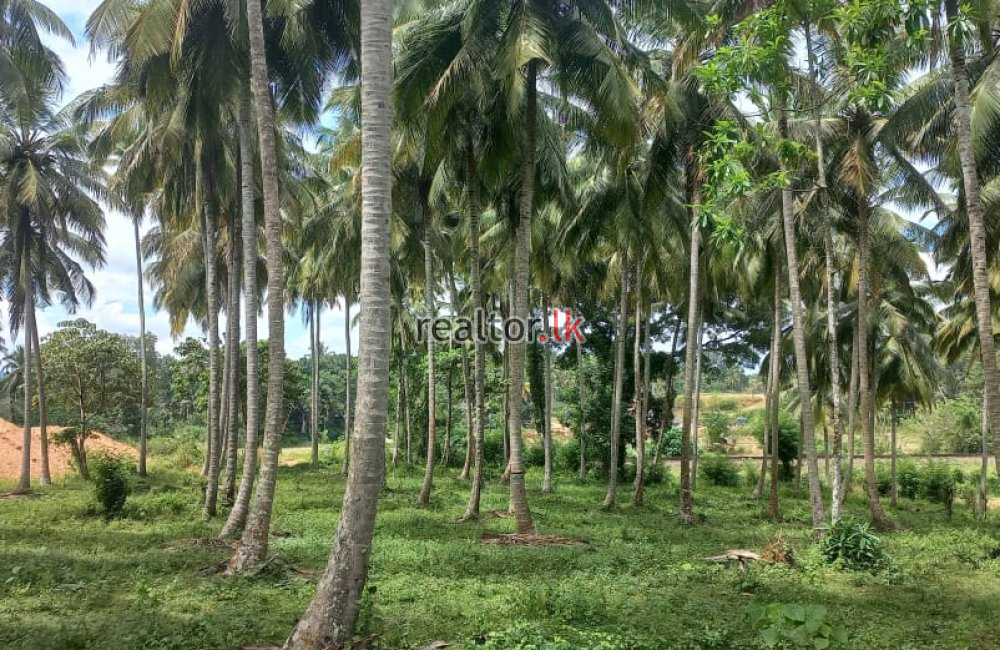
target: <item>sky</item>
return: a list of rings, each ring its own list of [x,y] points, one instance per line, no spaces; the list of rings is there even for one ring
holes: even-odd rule
[[[75,315],[69,315],[62,307],[54,306],[38,312],[39,335],[43,337],[57,329],[59,322],[73,318],[84,318],[96,323],[99,328],[124,334],[139,335],[139,320],[134,233],[131,221],[122,215],[106,210],[107,265],[87,273],[96,288],[96,298],[92,306],[78,309]],[[61,57],[68,75],[68,86],[62,100],[66,103],[83,92],[98,87],[111,80],[115,67],[101,51],[92,57],[89,44],[83,34],[86,19],[98,5],[100,0],[43,0],[45,4],[59,15],[76,36],[75,45],[55,37],[46,37],[47,44]],[[178,339],[170,336],[169,314],[154,309],[152,288],[145,283],[146,330],[156,335],[158,352],[169,353],[177,342],[188,336],[204,338],[200,328],[190,321]],[[309,328],[299,314],[287,313],[286,318],[286,350],[289,358],[299,358],[309,353]],[[330,351],[343,353],[345,347],[344,317],[342,309],[327,310],[321,316],[323,345]],[[267,318],[260,318],[258,335],[263,340],[267,335]],[[352,352],[357,352],[358,333],[352,332]],[[6,317],[6,307],[0,304],[0,309]],[[225,319],[221,318],[220,327],[224,327]]]

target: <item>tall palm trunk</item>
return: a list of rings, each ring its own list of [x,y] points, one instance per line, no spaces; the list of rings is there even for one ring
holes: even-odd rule
[[[643,505],[645,458],[645,405],[644,396],[645,386],[642,373],[643,347],[643,326],[648,332],[649,322],[643,318],[642,304],[638,277],[636,282],[634,340],[633,353],[633,390],[636,462],[636,473],[633,485],[634,489],[633,504],[638,507]]]
[[[579,461],[578,476],[580,481],[585,481],[587,477],[586,448],[586,422],[584,392],[585,388],[584,363],[583,359],[582,344],[578,338],[575,343],[577,363],[578,413],[578,430],[577,434],[579,442]]]
[[[701,234],[694,212],[695,208],[691,208],[691,231],[689,274],[689,299],[687,323],[685,338],[685,388],[682,422],[680,474],[680,516],[685,523],[692,523],[693,517],[691,462],[691,431],[695,390],[695,370],[700,330],[699,316],[701,311],[700,278],[700,254]],[[690,205],[696,205],[699,198]]]
[[[778,473],[780,434],[780,394],[782,359],[781,343],[782,335],[782,302],[783,288],[782,278],[783,272],[780,260],[774,273],[774,285],[772,331],[770,346],[770,357],[773,370],[769,387],[768,411],[764,416],[770,420],[770,464],[771,473],[768,508],[768,516],[773,520],[781,519],[778,495]]]
[[[33,351],[38,396],[40,459],[40,485],[51,485],[48,451],[47,418],[47,405],[45,379],[43,370],[39,336],[36,317],[34,313],[35,307],[32,303],[31,308],[33,312],[32,319],[35,325],[32,329]]]
[[[423,241],[425,282],[424,289],[424,297],[426,316],[430,320],[426,334],[427,356],[427,442],[424,480],[418,503],[424,505],[429,503],[432,489],[436,451],[436,370],[435,345],[431,330],[436,314],[436,303],[434,288],[433,250],[431,240],[432,217],[430,207],[421,201],[423,214]]]
[[[485,322],[481,325],[483,302],[481,274],[480,245],[480,220],[478,196],[478,174],[473,140],[470,132],[466,156],[466,202],[469,213],[469,238],[471,299],[477,334],[474,338],[474,361],[473,366],[474,400],[474,414],[473,421],[475,445],[472,482],[469,503],[462,519],[470,519],[478,517],[479,513],[483,474],[485,435],[485,351],[484,342],[477,333],[485,330]]]
[[[220,396],[219,385],[219,340],[218,319],[219,311],[218,294],[218,282],[216,270],[216,220],[210,197],[209,182],[203,154],[199,146],[199,151],[195,154],[198,177],[198,188],[201,204],[200,218],[206,293],[209,365],[209,381],[207,438],[208,470],[203,513],[207,519],[216,516],[222,445],[219,417]]]
[[[313,300],[310,312],[310,341],[311,363],[310,400],[310,417],[311,463],[313,467],[319,466],[319,380],[320,374],[319,367],[320,353],[319,316],[320,304],[319,300]]]
[[[401,364],[405,433],[406,437],[405,452],[405,461],[407,466],[412,465],[412,426],[410,408],[410,391],[408,371],[408,357],[404,324],[402,318],[402,306],[400,309],[400,318],[398,322],[401,357]]]
[[[795,353],[803,439],[808,467],[810,500],[814,533],[819,534],[824,524],[825,518],[814,433],[814,422],[812,408],[812,392],[810,383],[802,298],[800,284],[795,227],[794,197],[791,189],[786,187],[781,190],[781,204],[786,263],[788,271],[794,347]],[[780,94],[779,103],[779,134],[781,138],[788,138],[788,126],[784,95]]]
[[[989,420],[994,439],[994,452],[997,471],[1000,475],[1000,377],[998,373],[995,342],[993,337],[992,312],[986,243],[987,237],[981,200],[981,191],[973,145],[969,83],[964,47],[960,37],[949,31],[949,54],[954,87],[955,110],[953,118],[958,146],[969,228],[970,251],[972,260],[972,277],[978,336],[984,380],[984,389],[989,407]],[[945,0],[945,8],[949,25],[959,20],[959,0]]]
[[[441,454],[441,465],[446,468],[449,466],[451,455],[451,443],[453,428],[453,394],[454,363],[449,362],[446,375],[446,415],[445,438]],[[448,345],[449,359],[450,354],[453,349],[453,339],[450,339]]]
[[[241,243],[240,222],[234,215],[230,217],[230,231],[228,259],[227,263],[229,271],[227,295],[226,372],[227,378],[225,383],[226,397],[226,464],[224,480],[224,497],[227,503],[232,504],[235,499],[239,438],[238,434],[239,426],[238,386],[240,351],[240,275],[241,271],[240,250]]]
[[[255,177],[251,96],[245,91],[238,107],[238,132],[240,159],[242,259],[246,349],[246,389],[244,458],[243,473],[234,503],[220,536],[224,539],[231,539],[241,535],[245,526],[256,476],[259,421],[259,380],[257,334],[258,305],[256,276],[258,255],[254,194]]]
[[[543,436],[544,468],[542,493],[550,493],[553,489],[553,451],[552,428],[552,394],[551,341],[546,340],[543,344],[543,356],[544,407],[542,432]],[[549,332],[549,319],[550,307],[547,296],[543,300],[543,327],[547,337],[552,336]]]
[[[345,407],[344,411],[345,437],[344,455],[342,469],[342,476],[348,476],[350,459],[350,438],[352,434],[352,392],[351,388],[352,372],[351,327],[351,302],[345,294],[344,301],[345,313],[344,317],[345,339]],[[407,432],[409,436],[409,415],[407,410]],[[409,459],[409,438],[407,451]]]
[[[771,357],[766,377],[764,383],[765,401],[763,434],[761,444],[762,446],[760,474],[752,492],[750,497],[752,501],[757,501],[763,492],[767,480],[768,472],[767,470],[770,457],[770,424],[771,396],[771,387],[773,380],[773,374],[775,370],[775,358]]]
[[[275,119],[270,90],[265,52],[261,0],[247,0],[247,15],[249,30],[252,87],[257,120],[262,180],[267,267],[268,323],[269,328],[267,394],[265,410],[264,449],[257,492],[239,546],[231,564],[234,571],[242,571],[262,562],[267,554],[269,529],[274,497],[280,447],[284,423],[283,387],[285,358],[284,331],[284,308],[283,219],[281,214],[277,172],[278,168],[275,137]]]
[[[384,449],[387,419],[391,330],[389,254],[390,248],[391,180],[391,65],[392,4],[389,0],[369,0],[361,4],[362,64],[365,74],[362,90],[362,248],[360,302],[362,311],[357,415],[352,443],[354,450],[338,526],[326,569],[318,585],[316,596],[285,645],[285,650],[315,650],[346,645],[353,635],[370,559],[378,497],[384,474]]]
[[[872,399],[871,376],[869,362],[867,316],[869,293],[869,256],[868,207],[866,197],[857,194],[858,224],[858,290],[857,327],[858,363],[860,383],[860,417],[863,429],[864,462],[866,483],[870,514],[874,524],[879,527],[887,527],[888,521],[881,507],[875,471],[875,448]]]
[[[897,412],[895,400],[893,399],[890,406],[890,474],[890,506],[896,508],[898,499],[897,490]]]
[[[463,392],[467,431],[466,452],[462,470],[459,476],[459,480],[467,480],[471,471],[475,449],[474,432],[474,420],[473,383],[471,367],[467,347],[463,341],[460,345],[462,370]],[[455,315],[460,314],[458,299],[457,283],[453,272],[449,272],[448,276],[451,295],[452,310]]]
[[[138,467],[139,477],[147,477],[148,408],[148,364],[146,352],[146,329],[141,241],[141,237],[139,219],[135,218],[133,223],[136,259],[137,291],[140,326],[140,362],[141,374],[140,419],[140,453]],[[45,434],[43,429],[43,440]]]
[[[838,497],[841,510],[846,495],[852,487],[854,472],[854,463],[856,452],[856,437],[858,402],[858,394],[860,377],[859,366],[859,348],[858,339],[860,332],[859,322],[855,314],[854,328],[852,340],[851,367],[851,372],[849,380],[848,397],[847,429],[848,439],[848,455],[846,471]]]
[[[31,491],[31,455],[32,437],[31,414],[32,395],[31,374],[34,320],[32,275],[26,254],[22,273],[24,280],[24,311],[23,358],[21,366],[23,378],[23,425],[22,458],[20,478],[17,489],[17,493],[26,493]]]
[[[979,492],[977,506],[978,513],[981,517],[985,517],[988,511],[988,500],[989,482],[988,478],[989,456],[989,421],[988,414],[989,410],[988,399],[984,390],[981,421],[981,459]]]
[[[703,368],[703,324],[704,316],[702,312],[699,316],[699,324],[696,341],[695,383],[690,435],[692,443],[691,489],[697,489],[698,471],[700,452],[699,443],[701,405],[700,400],[702,388]]]
[[[519,216],[516,232],[513,304],[513,318],[521,323],[525,336],[522,340],[510,343],[508,395],[509,449],[510,458],[508,464],[510,495],[510,507],[515,519],[517,532],[524,534],[534,532],[534,524],[528,504],[524,473],[521,407],[524,381],[528,310],[529,270],[531,250],[531,223],[533,215],[537,136],[537,64],[534,60],[527,64],[525,107],[525,136]]]
[[[625,344],[628,322],[628,305],[630,294],[630,272],[628,264],[627,253],[623,251],[621,269],[620,300],[616,318],[614,382],[610,439],[610,451],[608,475],[608,489],[603,504],[604,509],[615,508],[619,467],[619,447],[621,443],[621,414],[625,356]]]

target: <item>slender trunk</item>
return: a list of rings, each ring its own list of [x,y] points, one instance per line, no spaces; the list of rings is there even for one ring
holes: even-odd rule
[[[24,316],[23,353],[22,365],[23,385],[23,431],[21,472],[17,492],[22,493],[31,492],[31,456],[32,434],[31,418],[32,390],[31,384],[32,346],[34,319],[32,282],[33,278],[25,260],[23,273],[25,287],[23,312]],[[81,465],[81,474],[84,466]]]
[[[551,342],[546,340],[543,344],[543,356],[544,408],[542,427],[544,459],[544,468],[542,493],[550,493],[553,489],[552,481],[553,467],[552,414],[551,359]],[[543,325],[546,336],[550,336],[549,329],[549,318],[550,306],[546,295],[543,299]]]
[[[32,329],[33,355],[35,366],[36,382],[38,394],[39,427],[40,441],[40,485],[51,485],[48,449],[47,418],[47,404],[45,378],[42,363],[39,335],[37,325],[37,320],[34,313],[35,307],[32,303],[32,320],[35,325]]]
[[[371,552],[379,491],[383,482],[385,441],[388,399],[391,329],[389,257],[392,171],[391,166],[391,66],[392,4],[389,0],[370,0],[361,4],[362,66],[366,73],[362,89],[362,230],[360,352],[358,386],[358,407],[352,443],[354,450],[338,526],[326,569],[319,583],[315,597],[285,645],[285,650],[312,650],[344,646],[351,640],[360,608]]]
[[[283,221],[279,203],[278,170],[275,137],[276,125],[268,77],[264,41],[261,0],[247,0],[247,17],[249,27],[252,87],[255,102],[261,164],[267,264],[268,326],[268,369],[263,454],[257,492],[239,547],[232,563],[234,570],[240,571],[261,563],[267,556],[269,530],[276,484],[279,454],[284,423],[283,385],[285,360],[284,321],[284,306]]]
[[[255,176],[253,139],[252,106],[250,94],[245,89],[238,108],[238,131],[240,158],[242,256],[246,351],[246,389],[244,457],[243,472],[235,501],[220,536],[224,539],[234,539],[242,534],[247,520],[256,474],[258,447],[259,413],[259,383],[257,331],[258,306],[256,273],[258,256],[254,193]]]
[[[352,433],[352,392],[351,388],[352,378],[351,322],[351,301],[345,296],[344,300],[345,314],[344,322],[345,334],[345,408],[344,412],[345,432],[344,459],[343,457],[342,473],[344,477],[348,476],[350,459],[351,445],[350,437]],[[409,436],[409,418],[407,414],[407,430]]]
[[[643,471],[645,463],[642,424],[643,419],[641,415],[643,411],[642,400],[642,367],[641,363],[642,355],[642,308],[639,288],[641,280],[637,275],[636,282],[635,309],[634,313],[633,370],[633,396],[632,400],[634,413],[634,444],[636,456],[636,472],[633,484],[634,493],[633,502],[635,506],[642,506]]]
[[[622,252],[620,298],[616,321],[614,381],[608,478],[608,489],[603,504],[604,509],[615,508],[619,468],[619,454],[622,399],[625,357],[625,347],[628,324],[628,306],[630,294],[630,272],[626,252]]]
[[[426,333],[427,361],[427,442],[424,480],[418,503],[424,505],[429,503],[432,489],[436,451],[436,369],[435,344],[430,329],[436,315],[436,307],[433,259],[433,250],[431,240],[432,219],[430,207],[422,202],[421,209],[423,213],[423,241],[425,282],[424,287],[424,298],[426,314],[430,324]]]
[[[484,342],[478,334],[474,338],[474,410],[473,425],[474,431],[475,451],[469,503],[462,519],[473,519],[479,515],[483,474],[485,435],[485,353]],[[466,162],[466,195],[469,214],[470,283],[472,304],[477,332],[483,331],[479,324],[483,302],[481,278],[480,243],[480,219],[478,199],[478,177],[475,154],[470,134]]]
[[[703,344],[703,314],[699,314],[698,328],[696,342],[695,383],[691,423],[692,457],[691,486],[692,490],[697,488],[700,438],[699,434],[700,426],[700,399],[702,386]]]
[[[399,333],[400,340],[403,396],[404,417],[406,441],[405,448],[405,457],[406,465],[410,466],[413,460],[412,455],[412,428],[410,408],[410,390],[408,372],[408,354],[406,344],[405,328],[402,319],[402,310],[400,310]]]
[[[825,518],[816,451],[812,405],[812,391],[810,385],[802,299],[800,285],[795,226],[794,197],[791,188],[786,187],[781,190],[782,217],[789,282],[789,290],[792,316],[793,334],[802,425],[802,434],[808,466],[810,501],[814,534],[819,535],[824,524]],[[784,95],[780,95],[779,103],[779,135],[783,138],[789,137]]]
[[[890,443],[891,447],[890,454],[890,506],[896,509],[897,503],[897,421],[895,399],[890,404]]]
[[[313,300],[310,309],[309,317],[310,333],[310,356],[311,366],[309,423],[311,447],[311,463],[313,467],[319,466],[319,419],[318,415],[319,405],[320,350],[319,345],[320,338],[319,333],[319,321],[320,300]]]
[[[972,260],[972,277],[978,336],[984,380],[984,389],[987,399],[990,428],[993,434],[996,469],[1000,475],[1000,377],[998,373],[996,352],[992,322],[992,312],[988,271],[987,236],[981,199],[981,191],[974,151],[971,118],[970,86],[963,42],[949,29],[949,49],[951,70],[954,83],[955,107],[953,118],[958,146],[969,228],[970,251]],[[959,0],[945,0],[946,15],[950,26],[959,19]]]
[[[696,208],[692,207],[689,210],[692,231],[690,245],[688,310],[685,346],[685,391],[682,421],[680,474],[680,515],[684,523],[693,523],[693,517],[691,465],[691,431],[693,411],[696,357],[698,348],[697,338],[700,334],[699,318],[701,310],[700,281],[700,256],[701,234],[697,221]],[[696,206],[700,201],[700,195],[696,186],[690,206]],[[687,172],[689,179],[694,170],[689,168]]]
[[[140,451],[138,469],[139,477],[147,477],[148,408],[148,364],[146,352],[146,331],[141,243],[140,225],[137,217],[133,222],[135,243],[138,305],[140,325],[140,357],[141,379],[140,414]],[[43,471],[47,472],[47,449],[43,459]],[[46,436],[43,427],[43,449]],[[44,391],[40,395],[40,401],[44,401],[41,397]]]
[[[226,397],[226,438],[227,442],[226,469],[224,479],[224,497],[227,503],[231,504],[235,501],[237,468],[239,441],[238,394],[238,386],[240,351],[240,276],[241,270],[240,249],[241,243],[240,222],[233,214],[230,218],[230,233],[228,263],[229,270],[228,289],[227,324],[226,357],[227,364]]]
[[[395,402],[393,449],[391,461],[394,467],[398,464],[399,445],[401,434],[401,419],[403,393],[402,386],[402,374],[400,371],[397,375],[396,404]]]
[[[218,282],[216,268],[216,218],[210,198],[211,194],[208,185],[208,174],[205,168],[204,154],[199,147],[196,163],[198,170],[198,190],[201,202],[201,223],[207,311],[209,371],[208,420],[208,471],[203,514],[207,519],[216,516],[220,470],[222,439],[219,419],[220,403],[219,379]]]
[[[858,326],[857,342],[858,348],[858,363],[860,383],[860,417],[863,429],[863,439],[865,474],[870,513],[872,520],[877,527],[887,527],[888,521],[881,506],[875,474],[875,449],[871,381],[869,362],[867,315],[869,295],[869,257],[868,208],[865,196],[857,196],[858,210],[858,286],[858,306],[857,310]]]
[[[519,322],[527,337],[529,274],[531,247],[531,223],[533,214],[537,136],[537,62],[533,60],[527,66],[525,105],[525,138],[522,171],[523,175],[516,233],[516,260],[514,272],[513,318]],[[521,410],[525,363],[525,340],[510,342],[510,374],[508,391],[510,448],[509,471],[510,508],[514,516],[518,533],[532,533],[535,528],[527,498],[522,453],[522,433]]]
[[[988,415],[989,411],[988,398],[984,390],[981,424],[981,460],[978,503],[978,513],[981,517],[985,517],[988,511],[988,493],[989,445],[989,419]]]
[[[641,389],[637,381],[636,395],[638,402],[636,415],[637,421],[637,440],[636,457],[637,471],[634,485],[635,493],[633,502],[635,506],[643,505],[645,478],[647,427],[646,417],[650,391],[650,330],[652,315],[652,309],[650,305],[650,311],[644,314],[644,325],[641,358],[643,369],[641,379]],[[639,336],[638,321],[640,317],[637,297],[636,331],[637,341]],[[641,359],[637,358],[636,362],[637,366]],[[640,374],[636,372],[636,378]]]
[[[860,333],[857,317],[855,315],[854,329],[852,342],[851,369],[848,392],[848,409],[847,422],[848,444],[848,459],[845,476],[841,485],[841,490],[838,497],[841,510],[846,495],[852,487],[854,471],[854,463],[856,452],[856,437],[859,383],[860,377],[858,356],[859,352],[858,337]]]
[[[447,397],[446,410],[446,416],[445,439],[441,455],[441,463],[444,468],[448,467],[450,462],[451,440],[453,425],[453,386],[454,364],[449,361],[446,378],[446,393]],[[447,351],[451,352],[454,341],[450,338]],[[449,354],[449,360],[451,355]]]
[[[463,397],[465,408],[467,438],[466,443],[466,452],[462,470],[459,476],[459,480],[467,480],[471,471],[475,448],[474,429],[474,408],[472,380],[470,362],[467,348],[464,342],[460,342],[461,361],[462,367]],[[456,316],[460,313],[458,302],[458,293],[454,273],[449,273],[449,280],[451,293],[452,311]]]
[[[578,430],[577,434],[579,442],[579,466],[578,475],[580,481],[585,481],[587,477],[586,448],[586,425],[584,391],[585,387],[584,364],[582,348],[582,343],[577,339],[575,344],[577,363],[578,405]]]
[[[765,402],[763,430],[761,444],[761,456],[762,460],[759,477],[750,496],[751,500],[757,501],[763,492],[767,477],[767,470],[769,458],[770,440],[770,426],[771,394],[770,389],[773,379],[773,375],[775,368],[775,359],[773,356],[769,361],[768,371],[764,382]]]
[[[671,349],[666,380],[666,390],[664,399],[660,430],[658,436],[652,466],[659,466],[664,437],[667,430],[673,427],[673,410],[676,397],[675,383],[675,375],[677,347],[682,320],[678,315],[676,319],[671,341]]]
[[[782,331],[782,297],[783,293],[782,278],[782,265],[779,260],[774,275],[774,285],[772,331],[770,356],[773,373],[768,390],[770,394],[767,417],[770,421],[770,443],[771,475],[769,496],[768,515],[773,521],[781,518],[778,495],[778,473],[780,434],[780,390],[782,359],[781,345]]]

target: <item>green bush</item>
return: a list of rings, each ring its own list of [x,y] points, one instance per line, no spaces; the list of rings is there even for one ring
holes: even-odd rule
[[[545,458],[543,445],[540,443],[526,445],[523,450],[523,462],[525,468],[537,468],[544,467],[544,458]]]
[[[730,418],[727,414],[717,411],[709,411],[702,416],[701,420],[705,428],[710,442],[714,444],[719,442],[724,437],[728,436],[730,431]]]
[[[840,520],[830,528],[821,542],[821,552],[825,561],[853,571],[869,571],[875,573],[884,568],[887,559],[881,539],[872,532],[868,524],[844,518]]]
[[[779,429],[778,456],[782,466],[782,478],[789,481],[793,475],[792,462],[796,460],[798,455],[799,435],[799,424],[797,418],[786,412],[782,411],[779,416]],[[756,438],[763,446],[764,425],[766,412],[762,410],[755,413],[750,425]]]
[[[729,487],[736,487],[739,483],[739,470],[735,463],[724,455],[720,454],[709,453],[702,456],[699,460],[699,468],[702,475],[710,484],[718,486]]]
[[[922,437],[922,451],[927,454],[942,453],[977,453],[981,448],[981,405],[978,400],[971,400],[967,398],[942,401],[933,411],[920,412],[913,418],[905,420],[900,427],[904,431],[917,431]]]
[[[678,458],[681,454],[681,442],[682,432],[679,427],[673,427],[664,432],[661,453],[665,458]]]
[[[742,463],[741,471],[746,485],[753,486],[757,484],[760,478],[760,466],[756,461],[744,460]]]
[[[97,452],[90,461],[90,466],[95,486],[95,493],[97,500],[103,509],[105,518],[109,520],[121,517],[124,511],[126,500],[130,491],[128,476],[131,471],[131,463],[121,456],[102,452]]]

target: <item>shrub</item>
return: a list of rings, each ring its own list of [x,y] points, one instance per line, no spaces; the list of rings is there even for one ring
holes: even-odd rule
[[[91,459],[91,469],[95,486],[95,494],[98,502],[103,507],[105,519],[109,520],[121,517],[123,513],[127,497],[130,490],[128,475],[131,470],[131,464],[122,456],[99,452]]]
[[[799,434],[799,424],[797,419],[790,414],[782,411],[779,417],[779,429],[778,456],[782,466],[782,478],[788,481],[793,475],[791,464],[798,457]],[[750,425],[757,440],[763,445],[763,437],[765,429],[764,420],[766,414],[763,410],[756,413]]]
[[[729,458],[721,454],[704,454],[699,461],[699,466],[702,476],[712,485],[727,487],[736,487],[739,483],[739,469]]]
[[[540,467],[544,467],[544,458],[545,458],[543,445],[540,443],[527,445],[523,448],[523,463],[525,468]]]
[[[709,411],[702,416],[701,420],[706,429],[707,434],[710,442],[714,444],[719,442],[722,438],[728,436],[730,428],[730,418],[727,414],[717,411]]]
[[[821,552],[825,561],[831,564],[835,564],[849,570],[877,572],[883,568],[887,559],[881,539],[872,532],[868,524],[847,519],[841,519],[831,527],[821,543]]]
[[[929,454],[938,453],[975,453],[981,449],[981,403],[963,398],[943,401],[932,411],[920,412],[913,418],[902,422],[902,430],[915,430],[922,434],[922,451]]]
[[[741,471],[746,485],[753,486],[757,484],[760,479],[760,467],[758,463],[750,460],[744,460],[742,463]]]
[[[671,458],[676,458],[681,456],[681,441],[682,433],[680,427],[673,427],[664,432],[661,452],[664,457]]]

